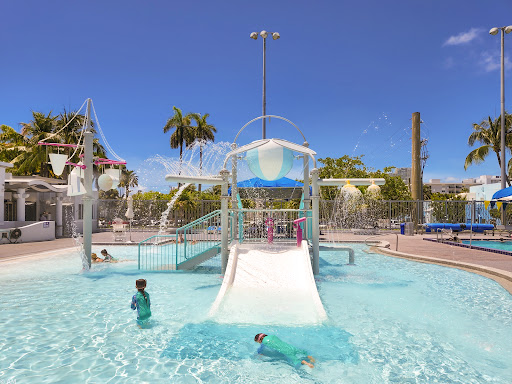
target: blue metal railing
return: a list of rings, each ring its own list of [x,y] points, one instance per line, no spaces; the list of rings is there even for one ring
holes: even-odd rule
[[[219,247],[221,242],[220,210],[216,210],[188,224],[177,229],[175,234],[171,235],[155,235],[140,242],[138,246],[138,269],[163,270],[173,270],[180,269],[180,265],[189,260],[197,256],[203,255],[207,252],[215,254],[210,251]],[[232,240],[232,225],[230,225],[230,232],[229,239]],[[228,223],[232,224],[230,219]]]

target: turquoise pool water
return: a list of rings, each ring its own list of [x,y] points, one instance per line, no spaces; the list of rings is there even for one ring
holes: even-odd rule
[[[512,241],[488,241],[479,240],[475,241],[472,241],[471,244],[474,246],[503,250],[512,252]],[[461,242],[468,245],[471,243],[470,242],[465,240]]]
[[[356,266],[347,266],[348,252],[322,251],[318,288],[329,319],[324,325],[293,327],[280,326],[221,324],[210,321],[207,315],[221,284],[219,260],[213,260],[199,272],[138,272],[136,265],[136,248],[107,247],[112,255],[126,261],[115,264],[96,264],[90,272],[80,273],[81,263],[77,254],[72,252],[28,260],[1,263],[0,276],[2,287],[0,338],[0,381],[15,380],[22,383],[295,383],[512,383],[512,296],[494,281],[463,271],[366,253],[363,245],[350,245],[356,249]],[[284,340],[309,350],[318,360],[315,369],[303,368],[297,370],[275,356],[257,356],[253,336],[259,332],[277,334]],[[129,305],[136,278],[147,278],[152,301],[153,320],[151,329],[139,329]]]

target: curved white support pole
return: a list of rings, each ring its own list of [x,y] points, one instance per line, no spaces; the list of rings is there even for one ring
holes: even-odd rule
[[[348,181],[353,185],[368,186],[372,184],[373,181],[377,185],[385,185],[385,178],[341,178],[339,179],[318,179],[318,186],[341,186],[346,185]]]

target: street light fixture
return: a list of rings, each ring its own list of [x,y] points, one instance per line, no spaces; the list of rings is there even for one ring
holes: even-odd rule
[[[501,168],[501,187],[502,189],[506,188],[506,174],[505,151],[505,139],[506,135],[505,128],[505,108],[504,75],[504,36],[512,31],[512,25],[504,27],[497,28],[493,28],[488,32],[492,35],[497,35],[501,29],[501,150],[500,156]]]
[[[270,33],[274,41],[280,38],[280,34],[277,32],[268,32],[264,30],[259,33],[259,34],[263,39],[263,80],[262,103],[262,115],[265,116],[266,114],[266,39]],[[265,139],[266,137],[266,120],[264,117],[262,120],[262,138]],[[253,32],[250,34],[250,38],[257,40],[258,36],[257,32]]]

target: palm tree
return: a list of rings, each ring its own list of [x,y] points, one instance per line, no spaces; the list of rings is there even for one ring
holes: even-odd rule
[[[483,145],[471,151],[467,156],[465,160],[464,169],[466,170],[470,165],[482,163],[489,154],[491,150],[495,152],[500,169],[501,167],[501,160],[500,156],[501,148],[501,117],[497,118],[493,121],[489,115],[488,120],[484,120],[479,124],[473,123],[473,131],[468,139],[468,145],[472,146],[477,142]],[[512,142],[512,135],[508,132],[506,135],[506,146],[510,149]],[[506,118],[506,132],[510,129],[511,122],[512,120],[509,114]],[[507,184],[510,186],[510,181],[507,174],[506,179]]]
[[[196,125],[194,128],[194,137],[196,141],[199,141],[200,149],[200,172],[202,175],[203,145],[210,141],[214,142],[214,135],[217,131],[214,125],[209,124],[206,120],[210,116],[208,113],[201,116],[200,114],[196,113],[191,113],[190,116],[196,123]],[[201,183],[198,186],[198,191],[201,192]]]
[[[124,187],[126,190],[125,197],[127,198],[129,195],[130,191],[130,187],[137,187],[138,185],[138,177],[135,173],[134,171],[126,170],[122,172],[120,181],[119,185],[120,187]]]
[[[21,134],[27,139],[31,149],[24,154],[17,162],[19,163],[18,171],[25,173],[35,172],[39,171],[40,175],[44,177],[49,177],[49,171],[46,156],[46,148],[37,144],[44,139],[48,139],[55,129],[57,116],[52,116],[52,110],[46,116],[44,113],[32,111],[33,119],[28,123],[20,123],[21,127]],[[59,142],[58,137],[53,137],[47,142]]]
[[[173,105],[174,115],[168,119],[163,129],[163,132],[166,133],[171,129],[175,129],[170,138],[170,147],[174,149],[180,147],[180,163],[181,163],[183,151],[183,145],[189,146],[194,140],[194,131],[191,125],[191,119],[190,114],[183,116],[182,110],[174,106]]]
[[[29,144],[27,139],[13,128],[9,126],[5,125],[0,125],[0,161],[13,163],[15,165],[18,160],[27,152]],[[18,174],[16,166],[13,171],[14,174]]]

